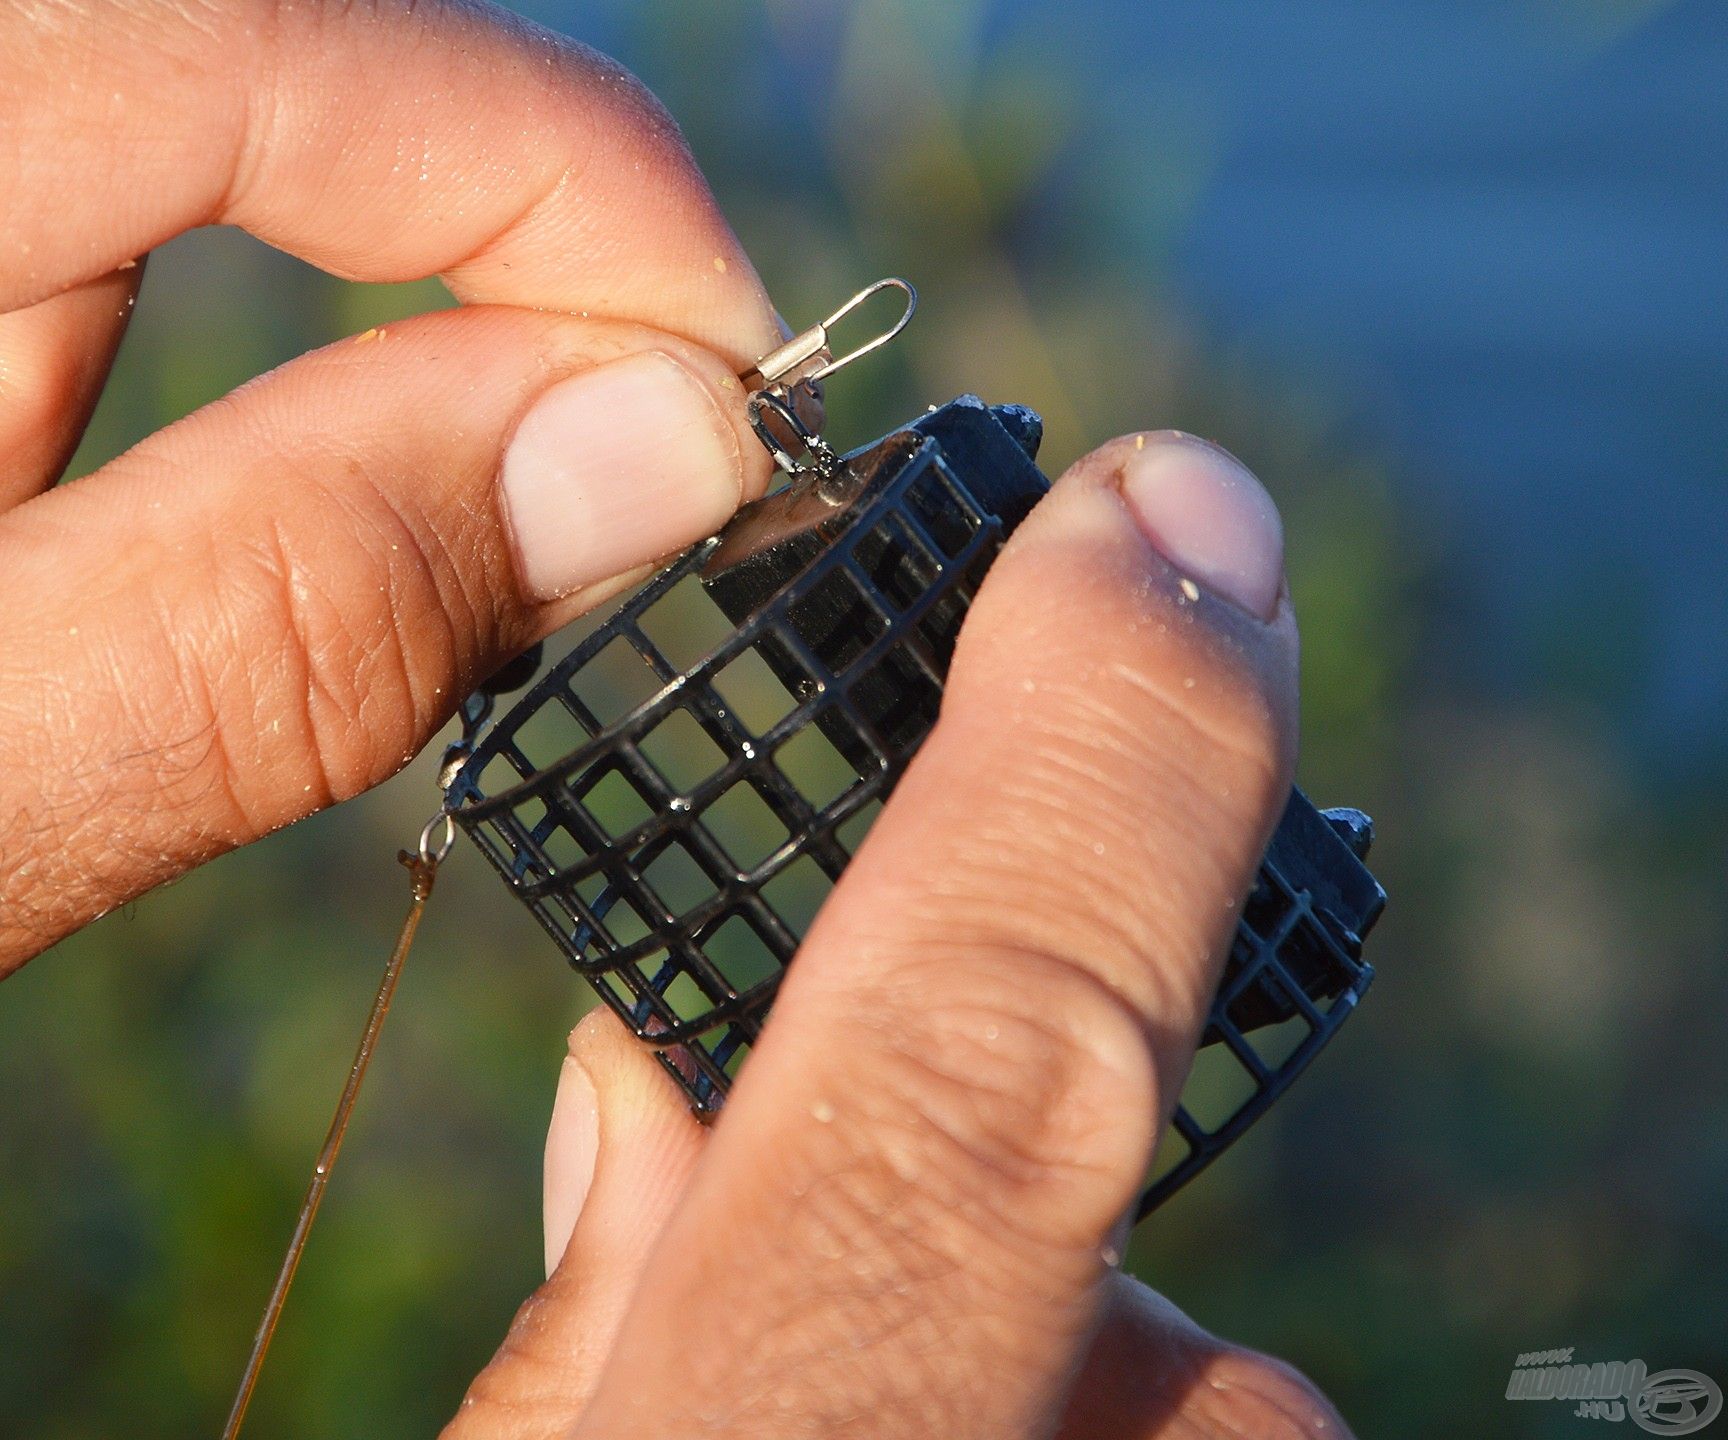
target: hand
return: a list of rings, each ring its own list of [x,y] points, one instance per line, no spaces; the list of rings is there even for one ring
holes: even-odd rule
[[[612,62],[496,12],[457,4],[123,3],[41,8],[0,0],[1,92],[0,455],[0,975],[125,899],[392,774],[496,665],[717,525],[769,478],[733,378],[781,334],[762,289],[663,109]],[[1111,1267],[1116,1227],[1186,1070],[1234,913],[1289,780],[1295,644],[1271,502],[1244,471],[1194,441],[1154,437],[1111,445],[1070,472],[999,564],[966,631],[941,724],[809,939],[767,1035],[713,1134],[698,1128],[654,1066],[602,1020],[583,1025],[564,1073],[548,1156],[548,1252],[562,1259],[466,1402],[452,1435],[918,1434],[956,1437],[1336,1434],[1336,1415],[1291,1371],[1213,1340]],[[76,485],[52,489],[100,390],[152,246],[206,223],[232,223],[335,273],[378,282],[441,274],[464,305],[304,356],[164,431]]]
[[[990,574],[963,631],[939,723],[808,935],[761,1040],[713,1129],[694,1122],[675,1086],[606,1012],[579,1025],[563,1070],[546,1154],[547,1279],[469,1395],[445,1440],[509,1437],[859,1436],[1002,1440],[1059,1433],[1065,1440],[1266,1439],[1347,1434],[1337,1413],[1292,1370],[1213,1339],[1115,1266],[1124,1238],[1119,1229],[1193,1056],[1238,908],[1290,786],[1297,636],[1283,581],[1280,523],[1268,495],[1233,459],[1205,443],[1166,433],[1119,439],[1078,463],[1023,525]]]
[[[762,288],[663,108],[613,62],[493,10],[450,4],[238,0],[206,7],[151,0],[40,7],[0,0],[3,253],[0,257],[0,723],[0,975],[88,920],[198,863],[385,779],[413,755],[487,673],[655,560],[712,531],[767,482],[771,464],[746,423],[735,377],[782,333]],[[192,226],[233,223],[330,271],[373,282],[440,274],[464,305],[306,355],[163,431],[77,484],[51,490],[100,389],[151,247]]]

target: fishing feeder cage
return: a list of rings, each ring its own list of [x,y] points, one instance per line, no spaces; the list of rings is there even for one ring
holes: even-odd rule
[[[1005,540],[1049,486],[1034,462],[1042,425],[1030,410],[963,397],[746,507],[721,534],[686,551],[541,675],[508,713],[493,721],[495,685],[466,704],[468,738],[447,789],[448,808],[577,971],[663,1065],[700,1116],[714,1114],[763,1028],[781,978],[821,903],[936,719],[957,635],[974,596]],[[1295,790],[1245,903],[1199,1056],[1139,1209],[1142,1216],[1179,1188],[1254,1122],[1338,1031],[1373,977],[1360,948],[1385,899],[1363,863],[1371,828],[1356,810],[1318,811]]]

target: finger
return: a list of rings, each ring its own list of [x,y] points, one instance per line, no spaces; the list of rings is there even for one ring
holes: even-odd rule
[[[1118,1274],[1110,1277],[1101,1328],[1086,1357],[1058,1432],[1058,1440],[1302,1440],[1350,1440],[1349,1430],[1331,1403],[1303,1376],[1279,1360],[1229,1344],[1203,1330],[1167,1300],[1131,1278]]]
[[[514,1434],[555,1436],[569,1430],[588,1400],[651,1248],[686,1188],[708,1136],[667,1074],[608,1012],[597,1009],[576,1028],[562,1072],[547,1144],[545,1215],[549,1281],[523,1306],[497,1356],[477,1378],[444,1440],[495,1436],[508,1424]]]
[[[810,933],[683,1208],[664,1233],[592,1410],[592,1434],[670,1434],[699,1417],[725,1416],[715,1434],[831,1434],[868,1413],[873,1435],[1020,1436],[1050,1425],[1095,1324],[1107,1269],[1099,1254],[1145,1174],[1155,1133],[1179,1091],[1241,901],[1288,790],[1294,747],[1296,632],[1283,585],[1277,513],[1256,480],[1222,452],[1186,437],[1155,435],[1113,443],[1071,470],[1016,535],[984,584],[958,648],[940,722]],[[695,1353],[656,1342],[677,1332],[705,1337]]]
[[[0,513],[58,479],[76,448],[101,391],[132,312],[143,268],[135,263],[12,313],[0,314],[0,458]]]
[[[679,1199],[710,1132],[695,1116],[671,1077],[607,1010],[596,1009],[575,1029],[563,1069],[545,1159],[545,1259],[549,1278],[563,1266],[588,1279],[591,1299],[597,1288],[591,1278],[603,1274],[629,1281]],[[610,1294],[606,1300],[621,1312],[622,1294]]]
[[[87,919],[198,862],[386,778],[414,754],[468,690],[505,659],[615,589],[618,576],[714,531],[744,495],[763,487],[771,463],[749,432],[735,379],[712,353],[644,328],[489,307],[437,313],[305,356],[155,436],[102,470],[0,516],[0,898],[0,972]]]
[[[392,281],[443,273],[462,300],[552,308],[648,323],[709,345],[740,370],[778,342],[770,305],[669,116],[635,79],[609,59],[481,3],[394,1],[352,7],[313,0],[254,0],[196,8],[157,0],[116,0],[86,6],[0,8],[0,51],[8,56],[8,84],[0,90],[0,133],[7,137],[8,164],[0,169],[0,214],[6,215],[10,264],[0,265],[0,311],[20,307],[102,274],[189,227],[227,222],[350,279]]]

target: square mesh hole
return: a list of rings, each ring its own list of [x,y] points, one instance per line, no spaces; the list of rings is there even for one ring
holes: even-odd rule
[[[677,1024],[698,1022],[712,1010],[716,1002],[705,991],[692,973],[681,967],[675,971],[670,980],[660,992],[662,1002]]]
[[[592,907],[597,918],[616,946],[622,948],[646,939],[652,933],[650,926],[633,904],[615,891],[608,889]]]
[[[532,833],[542,827],[551,811],[543,800],[531,798],[520,803],[511,813],[512,819],[526,831]]]
[[[840,675],[888,628],[886,620],[848,571],[839,567],[822,578],[810,592],[789,609],[788,616],[797,631],[833,674]]]
[[[648,801],[620,769],[613,768],[608,770],[580,796],[583,807],[607,835],[615,839],[631,831],[652,818],[653,811]]]
[[[741,872],[752,870],[787,841],[790,831],[749,783],[743,782],[733,786],[702,812],[701,821]]]
[[[595,732],[554,694],[541,704],[509,738],[535,770],[551,769],[585,745]]]
[[[594,716],[599,726],[609,725],[653,696],[662,688],[662,683],[646,659],[625,639],[621,637],[606,645],[571,677],[569,684],[576,697]]]
[[[508,789],[533,772],[532,763],[524,768],[507,751],[502,749],[490,757],[471,779],[475,789],[480,796],[494,796]]]
[[[1259,872],[1254,885],[1243,904],[1241,926],[1261,941],[1279,944],[1296,923],[1291,913],[1300,905],[1299,893],[1291,889],[1273,869],[1266,867]]]
[[[825,809],[859,781],[858,772],[815,723],[797,731],[774,752],[774,764],[815,811]]]
[[[890,748],[904,752],[920,742],[936,722],[943,691],[904,645],[890,650],[878,663],[851,684],[850,696]]]
[[[917,631],[927,647],[936,666],[945,672],[952,659],[960,630],[968,612],[968,601],[959,595],[949,594],[934,602],[928,611],[918,622]]]
[[[723,977],[733,994],[744,995],[780,972],[781,966],[770,946],[743,915],[733,914],[701,943],[702,951]]]
[[[756,736],[765,734],[796,707],[796,699],[755,649],[746,649],[713,677],[713,687],[729,710]]]
[[[907,503],[945,556],[954,558],[965,549],[980,524],[971,503],[953,490],[936,467],[932,466],[929,472],[908,491]]]
[[[1297,1015],[1290,1019],[1260,1027],[1244,1037],[1246,1042],[1270,1071],[1278,1072],[1315,1031],[1304,1017]]]
[[[703,587],[698,576],[691,574],[682,579],[646,610],[638,620],[639,627],[669,663],[678,670],[690,669],[715,650],[728,636],[734,627]]]
[[[593,853],[572,834],[570,830],[561,824],[551,829],[540,842],[542,850],[560,873],[581,863]]]
[[[669,914],[675,916],[685,914],[706,902],[718,893],[720,887],[703,869],[692,853],[682,843],[672,842],[642,870],[643,879]]]
[[[614,1004],[621,1013],[631,1014],[637,1004],[637,998],[620,977],[613,974],[602,973],[590,976],[591,982],[601,991],[602,996]]]
[[[687,795],[723,767],[726,761],[726,753],[704,730],[693,714],[680,708],[666,717],[639,744],[639,748],[672,789]]]
[[[1225,1044],[1216,1044],[1199,1049],[1179,1101],[1207,1134],[1216,1133],[1259,1089],[1254,1077]]]
[[[1297,1033],[1295,1041],[1285,1050],[1285,1055],[1305,1038],[1311,1027],[1287,989],[1268,966],[1261,965],[1225,1006],[1225,1016],[1250,1042],[1263,1057],[1277,1044],[1269,1038],[1275,1032],[1292,1026]],[[1233,963],[1226,971],[1225,988],[1229,987],[1240,969]],[[1233,960],[1247,949],[1239,939]],[[1269,1037],[1263,1047],[1262,1036]]]
[[[763,887],[763,895],[782,922],[793,935],[800,937],[807,933],[820,907],[832,889],[833,883],[815,860],[805,854],[774,875]]]
[[[916,540],[903,520],[891,514],[857,541],[854,553],[856,561],[877,594],[883,597],[897,610],[905,611],[938,580],[939,572],[936,560],[922,544]]]

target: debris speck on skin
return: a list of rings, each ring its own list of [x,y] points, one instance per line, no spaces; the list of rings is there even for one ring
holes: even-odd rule
[[[835,1113],[833,1107],[825,1101],[819,1101],[812,1108],[811,1115],[818,1123],[827,1124],[832,1122]]]
[[[382,340],[385,336],[385,329],[378,327],[374,327],[355,337],[354,344],[359,345]]]
[[[1197,602],[1200,597],[1200,590],[1196,583],[1190,578],[1184,577],[1180,581],[1180,589],[1183,596],[1191,603]]]
[[[1100,1258],[1106,1266],[1113,1268],[1120,1264],[1122,1257],[1121,1252],[1113,1246],[1105,1246],[1100,1251]]]
[[[723,274],[727,273],[728,267],[726,260],[722,257],[716,256],[713,261],[713,266],[716,272]]]
[[[115,268],[120,271],[127,271],[137,268],[138,261],[135,258],[126,260]]]
[[[1135,450],[1142,451],[1145,447],[1145,438],[1144,434],[1137,434],[1135,438]]]
[[[1192,676],[1184,677],[1183,685],[1185,689],[1193,689],[1196,685],[1196,679]]]

